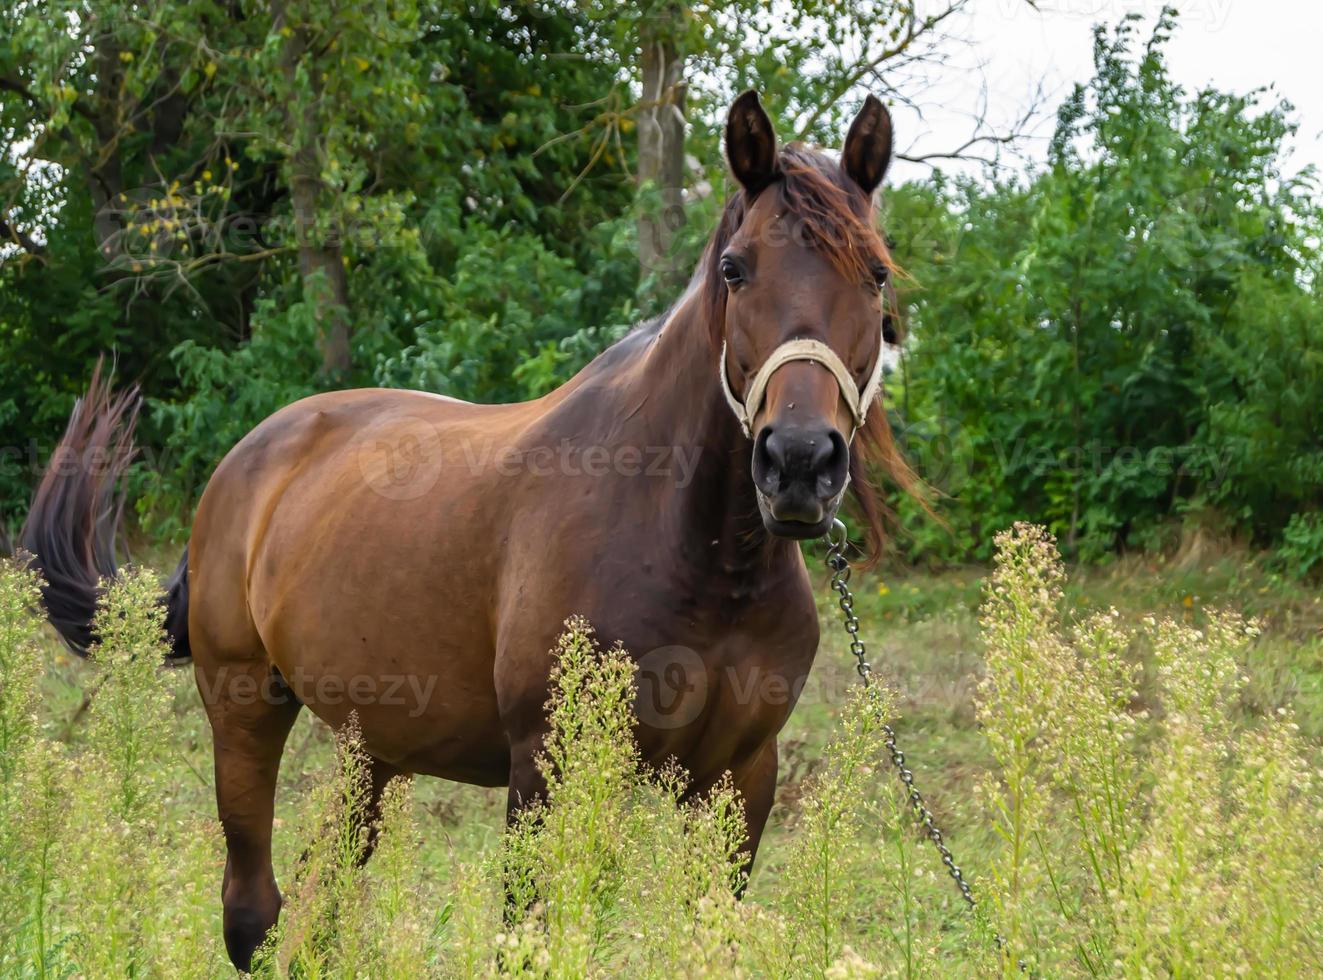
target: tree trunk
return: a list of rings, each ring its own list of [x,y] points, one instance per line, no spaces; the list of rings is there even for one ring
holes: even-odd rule
[[[292,161],[291,190],[299,269],[305,301],[312,305],[317,322],[323,373],[334,380],[343,377],[351,367],[349,339],[350,331],[347,284],[341,245],[337,237],[326,229],[318,227],[318,200],[321,184],[316,153],[305,146],[298,149]]]
[[[320,130],[316,110],[318,96],[315,66],[308,66],[306,88],[299,80],[299,65],[308,52],[306,33],[301,26],[287,24],[283,2],[272,2],[273,27],[287,31],[280,62],[288,100],[287,116],[294,150],[289,160],[290,188],[299,270],[305,301],[312,306],[318,326],[318,341],[322,358],[322,372],[329,378],[339,380],[351,369],[349,305],[342,244],[337,233],[318,220],[323,188],[318,140]]]
[[[93,230],[103,259],[110,263],[115,258],[114,245],[123,228],[118,200],[123,188],[119,135],[120,137],[118,94],[122,80],[122,66],[119,58],[120,50],[109,36],[98,42],[94,57],[98,81],[94,116],[92,122],[97,141],[96,148],[84,157],[84,172],[93,208]]]
[[[642,276],[656,275],[656,288],[669,294],[684,283],[684,271],[675,255],[677,234],[685,224],[684,203],[685,167],[685,85],[683,79],[684,60],[677,41],[682,25],[683,12],[678,6],[670,6],[642,23],[640,40],[642,51],[642,109],[638,121],[638,186],[653,185],[658,199],[643,203],[638,216],[639,257]]]

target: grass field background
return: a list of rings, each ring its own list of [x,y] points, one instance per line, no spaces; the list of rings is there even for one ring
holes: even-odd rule
[[[897,734],[920,786],[957,859],[980,892],[1006,889],[992,880],[1006,841],[979,786],[999,771],[996,754],[981,728],[974,708],[986,654],[978,616],[989,570],[970,568],[945,572],[887,571],[855,577],[857,607],[874,669],[896,692]],[[1242,652],[1242,685],[1228,708],[1236,730],[1292,711],[1305,766],[1317,774],[1323,764],[1323,599],[1318,590],[1278,576],[1249,554],[1223,548],[1191,548],[1172,558],[1124,558],[1101,568],[1073,569],[1059,604],[1065,628],[1111,606],[1128,623],[1155,616],[1198,627],[1215,607],[1258,621],[1260,633]],[[839,924],[827,968],[805,965],[805,975],[983,975],[1008,966],[989,954],[987,928],[973,930],[931,847],[907,831],[898,850],[893,810],[863,810],[863,825],[841,830],[853,841],[841,867],[854,869],[849,907],[830,905],[828,913]],[[168,896],[156,889],[145,901],[169,900],[192,932],[179,936],[178,958],[192,976],[224,975],[229,969],[220,938],[220,881],[224,858],[214,808],[210,734],[189,669],[159,672],[169,698],[169,719],[151,805],[175,830],[156,837],[149,860],[169,872]],[[829,742],[840,730],[842,709],[856,680],[818,556],[810,556],[819,584],[824,638],[813,676],[781,739],[781,785],[745,903],[754,909],[783,907],[802,875],[796,840],[817,833],[823,778],[831,778]],[[455,929],[457,876],[471,874],[500,851],[504,825],[504,792],[420,778],[411,802],[417,846],[407,857],[414,916],[434,936]],[[277,800],[276,869],[288,899],[293,868],[310,843],[335,765],[335,737],[306,711],[288,741]],[[41,641],[43,669],[36,706],[41,734],[76,754],[97,737],[83,703],[99,669],[68,655],[48,632]],[[924,927],[923,956],[909,963],[863,953],[889,925],[875,910],[894,901],[894,862],[909,866]],[[1141,669],[1128,712],[1138,718],[1162,713],[1153,651],[1141,637],[1126,653]],[[88,862],[115,867],[114,838],[66,826],[59,837],[62,849],[89,848]],[[1300,828],[1313,850],[1280,855],[1284,864],[1317,881],[1320,842],[1313,828]],[[894,774],[880,764],[862,771],[870,799],[894,799]],[[441,975],[495,971],[500,961],[479,951],[465,966],[452,959],[432,964]],[[77,963],[78,938],[56,928],[52,963]],[[1042,958],[1063,975],[1097,973],[1066,956]],[[1118,962],[1102,965],[1101,975],[1146,975],[1144,966]],[[42,975],[12,950],[5,975]],[[1021,945],[1032,957],[1035,927],[1031,907]],[[142,975],[169,975],[171,967],[146,957]],[[79,905],[81,896],[60,894],[57,882],[51,901]],[[469,924],[480,934],[493,935],[498,922]],[[187,841],[184,850],[162,850],[165,838]],[[1317,937],[1298,939],[1318,957]],[[1309,960],[1298,963],[1302,976],[1314,972]],[[573,975],[553,968],[533,974]]]

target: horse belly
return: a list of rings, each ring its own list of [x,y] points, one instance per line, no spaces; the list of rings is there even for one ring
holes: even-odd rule
[[[508,744],[499,720],[493,677],[494,650],[487,616],[489,576],[473,564],[465,499],[457,499],[442,485],[420,500],[391,500],[369,490],[351,473],[342,484],[326,482],[303,488],[296,505],[277,508],[253,561],[247,598],[268,656],[298,698],[319,717],[337,729],[356,714],[368,753],[405,770],[488,785],[505,783],[509,766]]]
[[[320,718],[337,730],[355,716],[369,754],[406,770],[488,785],[504,783],[508,769],[508,746],[501,729],[491,677],[489,643],[455,616],[442,634],[435,623],[418,616],[367,618],[329,610],[323,602],[286,605],[265,631],[268,654],[297,698]]]

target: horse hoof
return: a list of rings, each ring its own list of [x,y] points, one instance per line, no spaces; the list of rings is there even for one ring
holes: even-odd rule
[[[225,915],[224,940],[229,958],[237,970],[246,973],[251,972],[253,955],[263,942],[274,923],[269,917],[261,915],[256,909],[237,909]]]

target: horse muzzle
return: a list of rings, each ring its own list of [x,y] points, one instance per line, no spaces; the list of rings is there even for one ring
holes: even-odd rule
[[[752,460],[752,474],[761,515],[766,529],[776,536],[800,539],[819,537],[826,533],[834,519],[848,481],[849,449],[846,439],[837,429],[766,425],[757,433]]]

